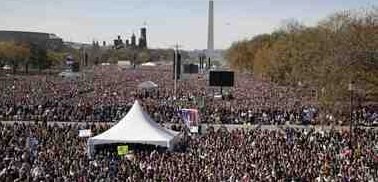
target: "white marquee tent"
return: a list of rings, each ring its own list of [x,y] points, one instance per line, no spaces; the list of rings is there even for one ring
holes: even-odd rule
[[[158,85],[155,83],[151,81],[147,81],[140,83],[138,86],[138,88],[143,89],[151,89],[158,88]]]
[[[162,127],[150,118],[150,116],[146,112],[145,113],[137,100],[125,117],[121,119],[118,123],[106,131],[96,136],[89,138],[88,143],[88,154],[92,155],[94,151],[94,146],[104,144],[121,143],[134,143],[155,145],[170,148],[173,146],[174,139],[179,133]]]

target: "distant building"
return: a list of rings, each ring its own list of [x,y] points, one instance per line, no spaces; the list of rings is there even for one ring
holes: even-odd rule
[[[144,27],[142,28],[141,29],[141,37],[139,39],[139,48],[145,49],[146,47],[147,49],[147,43],[146,28]]]
[[[130,43],[128,39],[126,39],[126,47],[128,48],[130,45]]]
[[[125,39],[125,45],[120,37],[119,35],[118,38],[114,40],[114,44],[113,48],[116,49],[125,48],[130,49],[128,48],[135,49],[146,49],[147,47],[147,30],[144,26],[140,31],[140,37],[138,38],[138,42],[137,44],[137,39],[135,34],[133,33],[130,39]]]
[[[79,50],[79,49],[84,48],[89,49],[94,46],[91,44],[86,44],[75,42],[65,42],[62,44],[66,47],[68,47]]]
[[[121,38],[119,34],[118,37],[118,38],[114,40],[114,47],[115,49],[119,49],[124,48],[123,40]]]
[[[63,42],[62,38],[59,37],[54,34],[38,32],[33,32],[13,31],[0,31],[0,42],[6,42],[13,41],[19,43],[23,42],[24,43],[30,44],[32,43],[40,46],[47,49],[57,50],[63,47]]]
[[[134,33],[133,32],[131,39],[131,47],[134,47],[132,48],[136,47],[136,37]]]

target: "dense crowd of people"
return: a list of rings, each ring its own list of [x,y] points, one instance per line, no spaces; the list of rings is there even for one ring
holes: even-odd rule
[[[217,98],[218,90],[209,86],[205,75],[187,75],[178,82],[177,95],[173,94],[173,82],[170,70],[165,67],[130,69],[124,70],[112,65],[95,67],[82,73],[80,78],[66,78],[50,75],[16,75],[0,76],[0,121],[30,121],[32,122],[8,123],[0,122],[0,181],[8,182],[15,181],[97,182],[130,181],[231,181],[363,181],[372,182],[378,180],[378,129],[358,127],[352,134],[337,126],[348,124],[350,116],[320,110],[315,98],[302,89],[278,86],[268,82],[259,81],[248,75],[237,73],[235,87],[225,90],[233,96]],[[135,99],[139,100],[143,107],[154,120],[162,124],[167,123],[181,132],[174,151],[162,150],[151,146],[130,145],[130,155],[120,156],[110,146],[99,148],[94,156],[88,156],[87,138],[79,136],[79,129],[90,129],[93,135],[98,134],[108,129],[109,125],[102,125],[97,122],[117,122],[129,111]],[[217,129],[209,126],[203,134],[187,134],[177,111],[183,108],[195,108],[200,110],[201,123],[215,124],[260,124],[275,125],[292,124],[337,125],[329,130],[292,128],[288,126],[273,126],[269,129],[261,129],[258,125],[253,129],[228,129],[224,127]],[[363,107],[353,111],[351,115],[356,125],[371,126],[378,123],[378,113],[375,107]],[[137,87],[144,81],[154,81],[159,88],[148,89]]]
[[[317,102],[310,91],[301,91],[297,88],[278,86],[271,83],[255,80],[252,76],[244,74],[237,74],[235,86],[227,91],[232,94],[232,99],[218,99],[214,96],[220,90],[209,86],[205,75],[190,75],[179,81],[177,95],[173,95],[173,83],[171,71],[165,67],[132,69],[123,70],[115,66],[98,66],[84,72],[80,78],[74,79],[63,78],[56,75],[1,76],[0,101],[0,120],[23,121],[53,121],[76,122],[116,122],[125,115],[135,99],[141,100],[147,110],[157,122],[178,123],[177,110],[181,108],[196,108],[201,110],[201,123],[246,124],[283,124],[287,123],[296,124],[335,124],[346,125],[350,120],[348,114],[328,113],[319,109]],[[377,108],[364,107],[355,110],[354,119],[355,123],[370,126],[378,123],[378,115]],[[138,88],[139,83],[150,80],[160,86],[152,91]]]
[[[142,150],[142,148],[131,148],[133,154],[126,156],[118,156],[116,152],[100,151],[90,159],[87,154],[86,139],[78,137],[78,129],[83,128],[89,128],[96,134],[107,128],[99,125],[84,126],[76,125],[50,125],[45,124],[0,124],[0,160],[0,180],[5,182],[14,181],[77,181],[81,182],[92,181],[203,181],[344,181],[363,181],[372,182],[378,180],[378,131],[373,129],[356,129],[353,135],[357,139],[350,146],[349,139],[350,132],[336,129],[332,130],[300,129],[290,128],[267,130],[257,128],[252,130],[233,130],[208,128],[207,132],[202,135],[183,135],[178,146],[179,150],[170,151],[154,150]]]

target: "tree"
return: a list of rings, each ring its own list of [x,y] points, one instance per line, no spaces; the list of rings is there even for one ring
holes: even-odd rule
[[[344,102],[349,97],[348,84],[352,81],[354,81],[359,90],[363,90],[367,99],[373,100],[377,100],[378,92],[378,48],[378,20],[376,19],[378,12],[378,8],[374,7],[360,11],[346,11],[335,14],[320,22],[317,26],[311,27],[306,27],[293,20],[288,21],[282,26],[280,30],[268,35],[259,35],[254,37],[250,40],[239,41],[235,43],[228,49],[226,57],[232,68],[240,70],[253,72],[255,76],[262,78],[268,78],[277,83],[295,85],[300,82],[315,88],[319,94],[318,100],[327,108],[332,108],[337,105]]]
[[[283,21],[282,21],[280,29],[280,31],[290,34],[297,32],[299,32],[305,29],[306,27],[305,25],[301,24],[298,20],[294,19],[288,19]]]
[[[65,53],[56,52],[52,51],[47,51],[47,63],[48,61],[51,65],[52,66],[56,66],[60,64],[60,63],[64,61],[65,57]]]
[[[17,44],[14,42],[1,42],[0,45],[0,56],[13,66],[12,67],[13,73],[16,73],[16,71],[19,65],[21,64],[25,64],[29,58],[30,56],[30,51],[29,47],[25,44],[21,43]]]
[[[150,61],[150,56],[148,52],[146,51],[142,51],[138,53],[137,56],[137,64],[142,64]]]
[[[35,44],[31,44],[31,55],[30,62],[34,68],[39,68],[37,69],[41,72],[44,69],[48,68],[51,64],[48,61],[47,57],[47,53],[46,49],[40,46]]]
[[[28,73],[28,67],[30,59],[31,54],[29,45],[23,44],[21,44],[18,48],[18,57],[17,59],[21,60],[23,65],[25,66],[25,72]]]

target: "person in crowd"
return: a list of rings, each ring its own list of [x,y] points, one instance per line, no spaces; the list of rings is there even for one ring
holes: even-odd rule
[[[209,87],[204,76],[190,76],[185,80],[180,80],[176,97],[173,96],[173,83],[171,72],[163,67],[151,68],[140,68],[136,70],[121,70],[111,66],[104,67],[98,66],[87,72],[83,77],[76,79],[67,79],[57,76],[35,75],[2,77],[0,80],[2,87],[0,87],[0,120],[19,121],[43,121],[66,122],[115,122],[120,120],[126,113],[135,99],[141,100],[144,107],[157,122],[164,123],[176,123],[180,122],[177,111],[182,108],[193,108],[201,110],[201,122],[213,124],[264,124],[268,125],[297,124],[326,124],[347,125],[350,121],[348,114],[326,113],[320,113],[317,102],[304,90],[288,87],[278,86],[272,83],[256,80],[250,76],[242,74],[236,74],[236,84],[230,91],[234,98],[227,101],[213,98],[214,88]],[[375,107],[357,107],[354,112],[354,124],[369,126],[378,125],[378,111]],[[137,88],[139,82],[150,80],[160,86],[156,89],[147,91]]]
[[[90,128],[95,135],[107,128],[100,125],[90,125],[84,126],[73,124],[69,125],[47,124],[14,124],[0,124],[0,180],[5,182],[12,181],[78,181],[82,182],[97,181],[215,181],[363,181],[372,182],[378,180],[378,153],[377,149],[378,129],[356,129],[353,134],[357,139],[350,149],[349,132],[336,129],[330,130],[324,130],[285,128],[241,130],[242,129],[228,130],[224,127],[219,129],[210,128],[202,135],[194,135],[183,138],[180,145],[185,146],[185,150],[177,151],[157,151],[138,149],[134,150],[132,158],[119,156],[115,153],[104,150],[98,152],[93,158],[88,158],[86,151],[86,139],[78,137],[78,129],[83,128]]]

